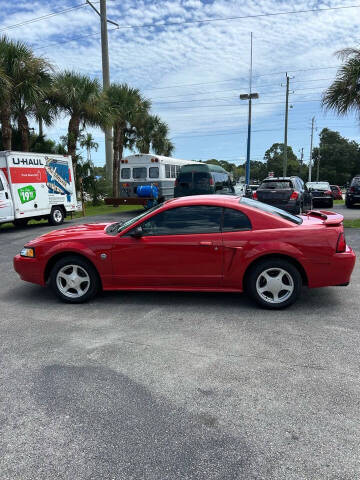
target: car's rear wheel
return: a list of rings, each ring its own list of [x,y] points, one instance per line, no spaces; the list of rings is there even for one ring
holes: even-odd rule
[[[353,207],[353,203],[347,200],[346,199],[345,204],[347,208],[351,208]]]
[[[253,267],[247,279],[248,283],[247,287],[250,294],[257,303],[266,308],[271,309],[282,309],[292,304],[297,300],[301,293],[302,281],[301,276],[297,268],[291,263],[283,259],[278,259],[273,259],[265,260]]]
[[[329,208],[333,208],[333,199],[329,202],[328,207]]]
[[[50,213],[49,218],[49,224],[54,226],[57,225],[61,225],[64,221],[65,216],[64,214],[64,210],[60,207],[56,207],[53,207]]]
[[[60,299],[68,303],[82,303],[87,301],[97,294],[100,284],[97,272],[91,263],[80,257],[76,256],[67,256],[57,261],[51,271],[50,278],[50,285]]]
[[[17,227],[25,227],[27,224],[29,220],[28,218],[23,218],[21,219],[15,219],[13,222],[14,226]]]

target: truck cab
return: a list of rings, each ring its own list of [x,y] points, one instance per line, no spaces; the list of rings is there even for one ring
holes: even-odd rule
[[[10,222],[14,221],[14,208],[10,188],[7,178],[3,169],[0,169],[0,223]]]

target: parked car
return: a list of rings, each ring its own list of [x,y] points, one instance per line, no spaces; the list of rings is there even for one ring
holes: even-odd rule
[[[333,208],[333,196],[331,188],[329,182],[325,181],[319,181],[314,182],[307,182],[306,185],[308,189],[312,195],[313,206],[319,207],[322,206],[329,208]]]
[[[331,190],[332,194],[334,200],[341,200],[343,199],[342,192],[339,186],[337,185],[330,185]]]
[[[51,232],[28,243],[14,259],[14,267],[23,280],[42,285],[50,284],[61,300],[71,303],[79,303],[90,299],[100,290],[142,290],[236,292],[247,291],[261,306],[272,309],[287,307],[299,297],[302,285],[313,287],[348,285],[355,261],[355,255],[344,239],[343,216],[335,213],[312,212],[303,216],[295,216],[283,210],[244,197],[221,195],[185,197],[169,200],[124,223],[98,224],[85,224]]]
[[[312,198],[306,186],[300,177],[294,176],[289,177],[269,177],[264,180],[259,187],[253,194],[253,199],[272,205],[290,212],[294,214],[298,214],[304,211],[311,210],[312,206]]]
[[[232,179],[228,171],[217,165],[207,164],[194,164],[190,165],[185,165],[181,167],[175,182],[174,197],[179,197],[192,195],[213,194],[234,194],[235,192]]]
[[[360,175],[358,175],[353,178],[349,187],[347,188],[345,198],[345,203],[347,208],[351,208],[354,204],[359,203],[360,203]]]

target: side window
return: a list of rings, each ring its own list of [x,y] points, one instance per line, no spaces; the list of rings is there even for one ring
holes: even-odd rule
[[[222,231],[224,232],[228,232],[244,230],[251,230],[251,224],[249,218],[242,212],[238,210],[226,208],[224,210],[223,222],[223,226]]]
[[[161,212],[141,224],[145,236],[168,235],[194,234],[209,233],[216,233],[220,232],[220,226],[222,210],[221,207],[211,206],[198,206],[181,207]]]
[[[165,178],[171,178],[171,169],[169,164],[165,164]]]
[[[176,167],[175,165],[171,165],[171,178],[176,178]]]
[[[2,182],[0,177],[0,191],[3,191],[4,189],[3,183]]]
[[[122,168],[121,171],[121,178],[124,179],[129,179],[130,177],[130,168]]]
[[[150,167],[149,170],[149,178],[159,178],[159,167]]]

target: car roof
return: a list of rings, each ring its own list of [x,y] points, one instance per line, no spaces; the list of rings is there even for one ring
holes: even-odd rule
[[[167,200],[164,204],[174,206],[198,205],[202,204],[211,205],[232,206],[239,205],[240,199],[243,197],[240,195],[221,195],[212,194],[208,195],[193,195],[175,198]]]
[[[284,181],[282,180],[287,181],[288,181],[296,177],[294,176],[290,176],[292,177],[268,177],[263,180],[263,181],[274,180],[279,181],[277,180]]]

